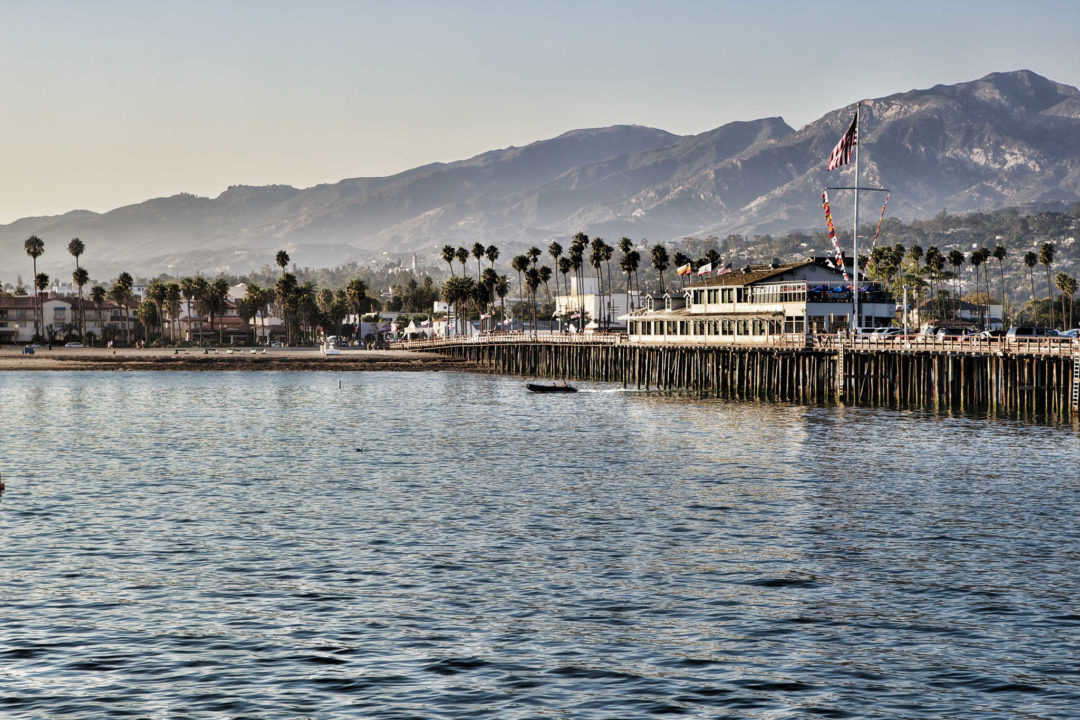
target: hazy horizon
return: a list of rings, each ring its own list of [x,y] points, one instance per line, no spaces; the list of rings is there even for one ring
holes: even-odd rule
[[[431,162],[460,160],[488,150],[526,144],[580,128],[636,123],[682,135],[699,133],[733,121],[779,116],[795,129],[855,100],[976,79],[992,72],[1028,69],[1061,83],[1080,86],[1080,59],[1071,31],[1080,25],[1080,4],[1043,0],[1016,14],[1014,5],[963,1],[943,6],[923,1],[896,7],[815,8],[782,0],[755,4],[614,2],[525,4],[401,2],[395,4],[320,2],[298,6],[283,2],[146,6],[133,2],[20,4],[0,9],[10,40],[0,51],[9,71],[1,82],[6,102],[0,125],[9,141],[0,188],[0,222],[83,209],[98,212],[180,192],[214,197],[231,185],[287,184],[302,188],[350,177],[386,176]]]

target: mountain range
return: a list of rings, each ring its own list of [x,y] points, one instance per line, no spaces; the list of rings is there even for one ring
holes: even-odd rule
[[[505,252],[583,231],[612,240],[622,236],[653,242],[692,236],[771,233],[822,228],[820,194],[823,187],[853,183],[849,167],[826,173],[826,159],[853,117],[854,107],[848,105],[796,130],[777,117],[730,123],[698,135],[680,136],[649,127],[623,126],[576,130],[528,145],[491,151],[462,161],[425,165],[389,177],[348,179],[303,189],[286,186],[233,186],[214,199],[185,194],[153,199],[104,213],[76,210],[59,216],[24,218],[0,227],[0,276],[30,275],[21,244],[32,233],[45,239],[47,252],[38,261],[39,269],[67,279],[72,260],[62,248],[76,235],[87,244],[84,262],[95,278],[107,279],[123,269],[136,274],[240,273],[272,263],[275,251],[285,248],[300,266],[337,266],[381,253],[435,256],[443,245],[498,244]],[[890,189],[889,214],[907,220],[929,217],[945,208],[954,213],[1080,199],[1080,90],[1023,70],[863,101],[860,118],[861,184]],[[861,218],[871,223],[878,209],[873,200]]]

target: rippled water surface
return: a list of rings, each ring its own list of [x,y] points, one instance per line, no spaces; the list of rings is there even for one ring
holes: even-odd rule
[[[1076,718],[1080,712],[1080,445],[1075,428],[878,410],[736,403],[621,391],[597,384],[567,397],[526,395],[520,380],[454,373],[7,373],[0,374],[0,410],[5,424],[0,469],[8,487],[0,501],[0,716],[54,718],[154,717],[625,718],[671,715],[698,717]]]

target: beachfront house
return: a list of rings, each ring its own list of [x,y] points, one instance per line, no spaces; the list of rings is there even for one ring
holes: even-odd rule
[[[799,341],[809,333],[826,333],[843,331],[854,325],[865,327],[890,326],[896,314],[894,299],[876,283],[861,281],[859,293],[859,320],[854,322],[851,281],[845,283],[843,274],[821,257],[799,262],[749,266],[700,281],[685,288],[647,297],[644,309],[629,313],[628,334],[630,342],[645,344],[761,344],[784,338]]]

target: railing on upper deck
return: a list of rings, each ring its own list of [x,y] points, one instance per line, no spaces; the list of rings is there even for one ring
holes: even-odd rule
[[[654,343],[631,343],[626,335],[619,333],[576,333],[540,331],[507,333],[480,333],[475,335],[403,341],[391,344],[391,348],[411,350],[478,344],[502,344],[545,343],[565,345],[638,345],[644,347],[659,347],[774,348],[859,351],[913,351],[982,354],[1006,354],[1080,356],[1080,343],[1070,338],[1036,338],[1024,339],[968,337],[958,338],[943,338],[918,334],[891,337],[861,336],[850,337],[836,334],[780,334],[754,341],[711,342],[700,336]]]

